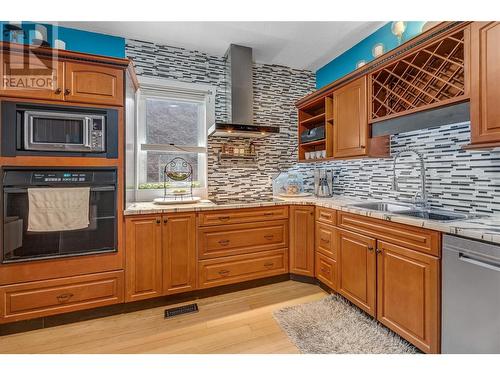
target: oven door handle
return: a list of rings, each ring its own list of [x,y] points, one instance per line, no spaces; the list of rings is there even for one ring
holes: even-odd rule
[[[90,187],[90,191],[95,192],[111,191],[115,191],[117,187],[113,186],[101,186],[97,187]],[[28,189],[29,188],[4,187],[3,192],[8,193],[26,193]],[[33,186],[33,188],[45,188],[56,187],[56,186]],[[64,187],[64,185],[60,185],[62,186],[57,186],[58,187]]]
[[[90,117],[85,117],[84,120],[84,125],[83,138],[84,142],[83,146],[90,149],[91,147],[91,130],[92,118]]]

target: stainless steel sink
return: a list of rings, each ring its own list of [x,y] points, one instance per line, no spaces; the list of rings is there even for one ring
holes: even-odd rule
[[[365,209],[370,210],[388,212],[394,212],[398,211],[411,210],[415,208],[414,206],[400,203],[384,202],[366,202],[364,203],[360,203],[349,205],[352,207],[356,207]]]
[[[454,212],[448,211],[426,210],[405,210],[407,211],[395,212],[396,213],[402,215],[416,217],[426,219],[426,220],[443,221],[465,220],[471,217],[471,216]]]
[[[367,210],[371,210],[396,214],[400,215],[420,218],[428,220],[439,221],[445,221],[466,220],[474,217],[475,216],[444,210],[421,209],[414,205],[402,203],[386,202],[367,202],[354,204],[350,205],[351,207],[362,208]]]

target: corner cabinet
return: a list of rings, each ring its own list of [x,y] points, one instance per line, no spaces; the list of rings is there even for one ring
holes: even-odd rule
[[[477,148],[500,147],[500,107],[497,102],[500,96],[500,57],[500,22],[473,22],[471,25],[470,37],[471,41],[470,45],[471,63],[471,91],[470,89],[471,103],[470,109],[471,117],[471,143],[470,148]]]
[[[313,277],[315,273],[314,264],[314,243],[315,227],[314,214],[315,206],[290,206],[290,237],[289,248],[290,254],[289,258],[290,266],[290,273],[295,274]]]
[[[348,157],[363,156],[367,154],[368,131],[367,106],[367,82],[366,75],[338,89],[333,92],[333,154],[334,158],[341,158]]]
[[[196,244],[195,240],[196,226],[195,214],[165,214],[148,216],[130,217],[125,219],[126,235],[126,301],[132,301],[139,300],[192,290],[196,288]]]

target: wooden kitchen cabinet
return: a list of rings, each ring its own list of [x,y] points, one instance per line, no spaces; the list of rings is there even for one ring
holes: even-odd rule
[[[500,22],[474,22],[471,24],[470,37],[470,73],[471,77],[470,90],[471,139],[471,148],[491,147],[500,146],[500,107],[497,100],[500,96],[500,70],[499,66],[500,62]]]
[[[338,276],[337,291],[370,315],[375,316],[376,310],[376,255],[375,251],[376,243],[376,239],[352,232],[344,230],[337,230],[337,237],[338,255],[337,264]]]
[[[314,214],[315,206],[290,206],[290,239],[289,243],[290,261],[290,273],[314,277],[314,244],[315,227]]]
[[[64,100],[64,63],[58,60],[53,60],[47,57],[38,57],[33,54],[29,54],[9,53],[4,51],[0,55],[1,59],[0,70],[0,75],[2,79],[0,86],[0,96],[40,99],[53,100]]]
[[[123,70],[111,67],[83,63],[69,62],[65,62],[65,100],[75,102],[115,105],[123,105],[123,86],[124,74]]]
[[[163,245],[163,290],[164,294],[179,293],[196,289],[196,231],[195,224],[196,218],[194,213],[187,213],[185,214],[163,214],[162,219],[163,227],[162,231]]]
[[[196,288],[196,221],[194,213],[182,214],[178,213],[142,216],[126,218],[126,297],[127,301],[133,301],[192,290]]]
[[[385,242],[379,241],[377,245],[377,319],[386,326],[427,353],[439,353],[440,349],[439,325],[440,319],[440,289],[439,258],[417,252],[400,246]]]
[[[163,294],[162,283],[162,274],[163,270],[162,261],[162,219],[160,215],[142,216],[130,218],[126,218],[125,222],[126,240],[126,301],[133,301],[161,296]]]
[[[334,107],[333,112],[334,119],[333,150],[333,154],[334,158],[339,158],[361,156],[367,155],[368,131],[367,104],[367,79],[365,76],[349,83],[333,92],[333,103]]]

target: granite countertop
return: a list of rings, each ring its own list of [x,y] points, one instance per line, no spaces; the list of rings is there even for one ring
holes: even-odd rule
[[[133,215],[163,213],[198,211],[260,207],[284,205],[314,205],[357,214],[375,218],[434,230],[461,236],[500,244],[500,215],[494,215],[464,220],[442,222],[406,216],[398,214],[376,211],[350,206],[355,203],[368,201],[338,195],[330,198],[303,197],[299,198],[284,198],[264,200],[260,202],[216,204],[208,200],[204,200],[194,204],[158,205],[151,202],[138,202],[130,204],[123,213],[127,215]]]

